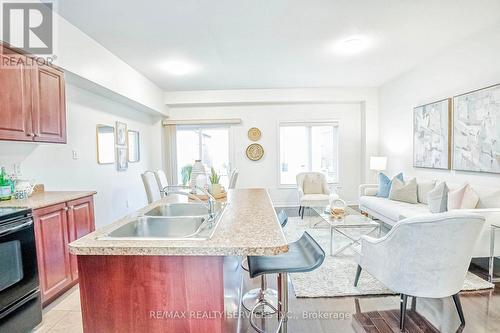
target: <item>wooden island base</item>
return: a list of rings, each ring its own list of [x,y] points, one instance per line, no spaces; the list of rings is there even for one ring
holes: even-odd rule
[[[192,332],[231,333],[237,330],[238,318],[232,314],[239,312],[241,276],[238,257],[206,256],[124,256],[78,255],[78,262],[82,312],[84,332],[88,333],[133,332],[144,332],[153,333],[158,332],[187,333]]]

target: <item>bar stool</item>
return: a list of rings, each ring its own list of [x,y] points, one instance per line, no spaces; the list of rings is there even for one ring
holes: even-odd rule
[[[257,303],[258,304],[262,299],[266,299],[268,302],[276,307],[278,304],[278,298],[277,291],[273,289],[267,287],[267,280],[265,275],[261,275],[261,284],[260,288],[256,288],[249,291],[243,295],[242,300],[242,305],[247,311],[251,311]],[[284,210],[280,210],[280,211],[277,215],[279,221],[282,228],[287,224],[288,220],[288,216]],[[266,307],[264,304],[261,308],[256,310],[257,314],[267,315],[275,313],[275,311]],[[248,271],[248,268],[244,265],[248,262],[248,258],[244,258],[246,259],[242,261],[241,266],[243,270]]]
[[[268,302],[266,299],[262,299],[254,307],[250,313],[250,324],[258,333],[267,333],[255,324],[256,309],[260,306],[267,306],[277,312],[279,324],[276,332],[286,333],[287,329],[288,305],[288,273],[308,272],[317,269],[323,262],[326,254],[316,241],[305,231],[300,239],[294,242],[289,244],[289,251],[280,255],[272,256],[248,256],[248,262],[250,277],[253,278],[269,274],[278,274],[278,306],[276,307]]]

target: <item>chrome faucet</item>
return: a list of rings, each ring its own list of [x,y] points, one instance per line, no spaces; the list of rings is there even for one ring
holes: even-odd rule
[[[194,199],[200,202],[208,208],[209,212],[209,218],[212,220],[215,216],[215,210],[216,198],[206,190],[196,185],[192,187],[187,186],[183,185],[168,185],[161,190],[166,196],[170,194],[177,194],[186,196],[189,198]],[[185,189],[190,189],[199,190],[203,193],[208,196],[208,200],[206,203],[195,195],[194,193],[180,191],[178,190],[169,190],[174,188]]]

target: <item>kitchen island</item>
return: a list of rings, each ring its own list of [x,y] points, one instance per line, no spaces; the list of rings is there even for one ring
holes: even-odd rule
[[[70,252],[78,256],[83,324],[85,332],[237,332],[241,293],[241,258],[250,255],[276,255],[288,251],[288,246],[267,191],[263,189],[237,189],[229,191],[226,208],[212,237],[206,240],[130,239],[102,239],[106,235],[157,207],[170,203],[187,201],[187,196],[171,195],[147,206],[136,212],[88,235],[70,244]]]

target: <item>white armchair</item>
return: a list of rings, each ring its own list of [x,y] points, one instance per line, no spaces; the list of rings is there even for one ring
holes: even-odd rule
[[[306,172],[297,174],[296,179],[299,195],[299,213],[303,219],[305,208],[325,206],[329,204],[329,197],[330,191],[324,174],[320,172]]]
[[[453,297],[462,325],[465,323],[458,292],[462,289],[471,259],[473,250],[485,220],[481,215],[471,213],[453,212],[448,213],[424,215],[399,221],[384,237],[377,239],[366,236],[361,237],[361,250],[358,260],[358,265],[354,285],[357,286],[361,272],[364,269],[388,288],[401,295],[400,329],[404,331],[407,296],[417,297],[436,298]]]

